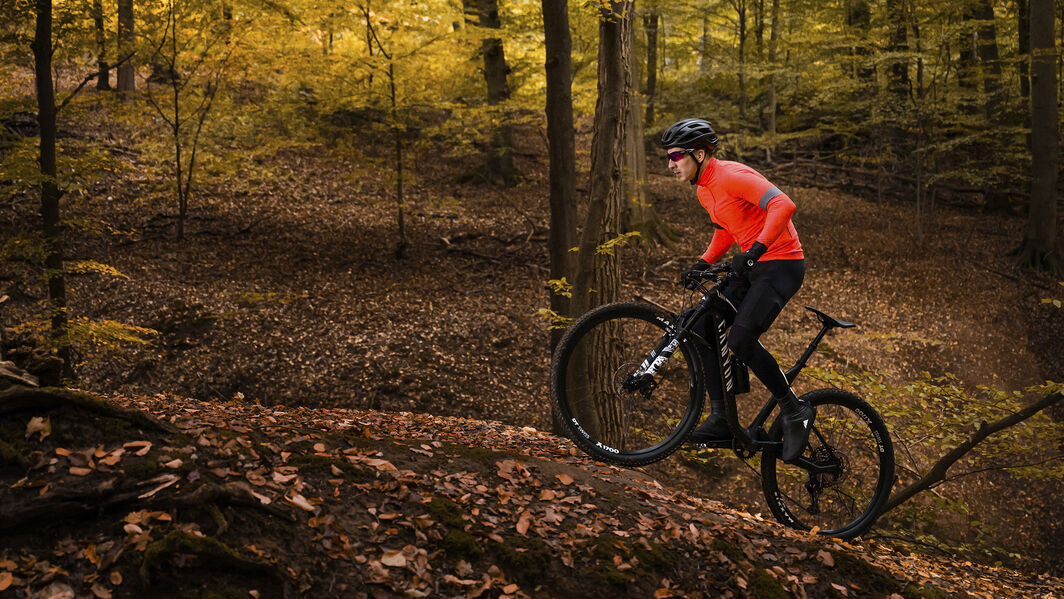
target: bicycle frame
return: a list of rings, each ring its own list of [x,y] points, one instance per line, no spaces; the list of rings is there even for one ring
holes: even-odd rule
[[[732,448],[738,453],[740,449],[751,454],[770,448],[781,449],[783,442],[770,440],[763,426],[777,405],[775,398],[769,398],[747,428],[743,427],[738,418],[735,388],[735,373],[732,362],[733,357],[726,343],[727,322],[716,300],[719,295],[715,285],[708,288],[700,286],[703,296],[698,304],[680,313],[671,323],[662,319],[667,331],[656,348],[643,362],[637,372],[627,378],[626,384],[646,394],[651,393],[656,385],[653,381],[653,375],[672,355],[679,346],[681,339],[688,338],[705,347],[718,363],[718,368],[720,388],[724,390],[725,408],[725,418],[734,437],[730,440],[706,443],[705,448]],[[806,307],[816,313],[821,322],[821,329],[794,365],[784,373],[788,384],[792,384],[829,330],[836,326],[854,326],[834,319],[810,307]],[[694,324],[707,315],[711,320],[708,329],[717,332],[708,340],[691,330]],[[813,471],[820,471],[821,468],[800,458],[797,463]]]

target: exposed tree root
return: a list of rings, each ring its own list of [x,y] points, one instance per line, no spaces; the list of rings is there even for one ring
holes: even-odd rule
[[[150,544],[146,548],[139,572],[144,583],[150,584],[153,573],[162,569],[169,560],[178,555],[191,555],[199,558],[205,567],[218,570],[231,570],[251,574],[268,574],[280,580],[282,576],[276,567],[271,564],[243,556],[231,547],[214,538],[203,536],[196,536],[180,531],[174,530],[161,539]]]
[[[118,479],[110,479],[91,489],[74,491],[61,490],[26,501],[9,501],[0,506],[0,533],[23,529],[44,523],[77,518],[119,508],[125,508],[134,504],[141,509],[158,509],[218,506],[236,506],[253,508],[288,521],[294,520],[291,514],[276,506],[264,504],[253,495],[251,489],[245,483],[205,484],[188,493],[156,496],[144,489],[147,485],[163,482],[165,477],[158,477],[150,480],[119,486]]]
[[[61,389],[35,389],[17,386],[0,394],[0,415],[24,411],[40,411],[60,407],[70,407],[82,409],[99,415],[123,419],[133,424],[147,429],[170,433],[178,432],[176,428],[168,423],[156,419],[138,410],[118,407],[89,394]]]

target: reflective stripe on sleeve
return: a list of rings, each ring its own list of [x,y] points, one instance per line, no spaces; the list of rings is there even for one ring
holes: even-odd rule
[[[777,187],[772,187],[764,193],[759,202],[759,207],[763,210],[767,210],[767,206],[769,201],[778,195],[782,193]]]

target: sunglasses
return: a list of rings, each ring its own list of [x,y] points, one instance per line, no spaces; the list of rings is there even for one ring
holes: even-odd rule
[[[673,162],[678,162],[683,159],[685,155],[690,155],[693,157],[694,150],[688,149],[684,149],[686,150],[681,150],[667,153],[668,159]]]

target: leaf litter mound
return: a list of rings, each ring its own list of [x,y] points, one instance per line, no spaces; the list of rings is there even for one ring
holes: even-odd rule
[[[207,402],[170,395],[94,397],[69,391],[28,391],[17,387],[0,395],[1,448],[0,591],[4,597],[598,597],[1054,597],[1064,592],[1064,580],[905,553],[873,541],[849,543],[802,533],[666,486],[641,473],[590,461],[567,441],[538,430],[464,418],[351,409],[266,406],[249,402]]]

